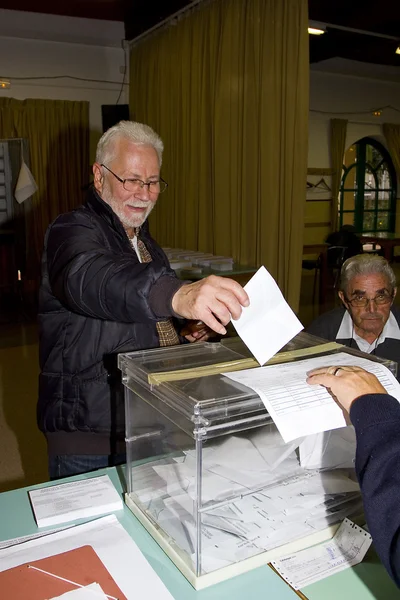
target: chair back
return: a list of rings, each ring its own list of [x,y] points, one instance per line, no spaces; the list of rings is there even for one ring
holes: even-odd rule
[[[340,270],[346,258],[346,255],[348,248],[347,246],[329,246],[326,251],[327,253],[327,267],[333,269],[338,269]]]

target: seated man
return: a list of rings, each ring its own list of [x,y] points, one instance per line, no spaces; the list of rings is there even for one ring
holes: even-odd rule
[[[305,331],[328,340],[334,341],[356,349],[398,362],[400,361],[400,309],[392,305],[397,291],[395,274],[386,260],[382,257],[374,255],[363,254],[349,258],[342,267],[338,294],[344,306],[326,313],[317,318]]]

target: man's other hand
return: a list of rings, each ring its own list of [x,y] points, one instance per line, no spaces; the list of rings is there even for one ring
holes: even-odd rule
[[[342,366],[344,367],[330,366],[313,370],[308,373],[307,383],[311,385],[322,385],[330,390],[340,405],[345,411],[349,412],[352,403],[359,397],[366,394],[387,394],[386,390],[380,383],[378,379],[372,374],[359,367]]]
[[[238,319],[242,311],[242,306],[249,306],[249,299],[247,294],[240,284],[229,278],[212,275],[206,278],[196,282],[182,286],[175,294],[172,299],[172,307],[175,313],[185,318],[190,319],[201,320],[204,324],[217,333],[223,335],[227,332],[224,325],[227,325],[231,318]]]
[[[186,338],[190,343],[197,342],[204,342],[216,335],[214,334],[216,333],[212,330],[201,321],[195,321],[189,320],[180,332],[180,335]]]

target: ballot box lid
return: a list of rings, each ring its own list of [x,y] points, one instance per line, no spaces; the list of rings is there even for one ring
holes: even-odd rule
[[[217,343],[203,342],[120,354],[118,360],[126,393],[127,402],[139,399],[146,402],[175,422],[187,422],[186,431],[192,430],[194,425],[207,431],[208,435],[219,435],[262,425],[272,421],[260,397],[252,389],[225,376],[223,372],[246,368],[258,368],[258,364],[240,338],[234,337]],[[338,352],[360,355],[375,361],[382,362],[396,375],[397,363],[361,353],[355,350],[316,337],[303,332],[296,336],[270,361],[272,364],[287,363]]]

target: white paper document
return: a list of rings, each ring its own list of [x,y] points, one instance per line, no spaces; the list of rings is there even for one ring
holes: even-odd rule
[[[276,282],[263,265],[244,287],[250,299],[250,306],[242,308],[242,314],[238,320],[232,319],[232,323],[241,338],[261,365],[263,365],[297,334],[302,330],[303,326],[285,300]]]
[[[99,519],[67,529],[63,531],[7,548],[0,551],[0,571],[33,561],[42,559],[87,545],[92,547],[116,583],[127,598],[138,599],[144,598],[162,600],[172,600],[172,596],[131,537],[118,521],[115,515],[109,515]]]
[[[346,518],[331,541],[282,557],[278,560],[272,561],[272,565],[278,572],[293,588],[297,590],[357,564],[362,561],[372,542],[371,535]]]
[[[356,451],[356,437],[354,428],[351,426],[307,436],[299,446],[300,463],[303,468],[311,469],[354,468]]]
[[[251,388],[258,394],[286,443],[300,437],[340,428],[347,425],[342,411],[324,386],[311,386],[306,383],[307,373],[315,368],[334,365],[341,366],[359,366],[376,375],[386,390],[400,401],[400,385],[391,372],[383,364],[342,352],[314,358],[234,372],[223,374],[227,377]]]
[[[103,591],[101,587],[98,583],[94,583],[89,585],[77,588],[77,589],[65,593],[60,596],[55,597],[50,600],[110,600],[110,597],[106,595]]]
[[[52,534],[69,528],[74,527],[74,524],[65,526],[51,529],[45,531],[41,531],[34,534],[19,537],[15,538],[11,538],[0,542],[0,550],[14,545],[21,544],[25,542]]]
[[[123,503],[120,496],[108,475],[104,475],[51,486],[30,491],[29,494],[38,527],[44,527],[88,517],[97,516],[123,509]]]

